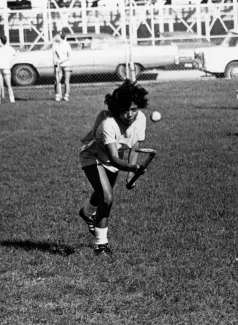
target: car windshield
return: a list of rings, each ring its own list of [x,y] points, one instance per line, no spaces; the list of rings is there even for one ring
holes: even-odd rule
[[[95,49],[102,49],[106,48],[110,46],[118,46],[124,44],[124,40],[121,38],[112,37],[110,38],[103,37],[97,36],[99,37],[85,36],[81,36],[77,37],[73,36],[69,36],[65,39],[70,43],[72,49],[74,50]],[[53,46],[53,43],[52,43],[44,45],[41,49],[42,50],[51,50]]]
[[[54,44],[45,44],[47,45],[43,45],[41,49],[41,50],[45,50],[43,51],[48,50],[52,49],[53,45]]]
[[[223,41],[221,45],[225,47],[234,47],[238,46],[238,34],[232,33],[230,33]]]
[[[71,46],[72,50],[77,49],[91,48],[92,38],[93,37],[75,37],[71,36],[73,37],[67,37],[67,41]],[[41,50],[51,50],[53,46],[54,40],[53,43],[47,44],[42,47]]]

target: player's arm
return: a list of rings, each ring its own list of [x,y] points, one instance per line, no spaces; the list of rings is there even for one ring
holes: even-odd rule
[[[137,162],[138,156],[138,152],[135,151],[140,148],[141,144],[145,139],[146,122],[146,118],[144,114],[141,114],[141,112],[138,112],[139,121],[138,122],[140,127],[140,131],[138,134],[138,139],[131,149],[128,156],[128,162],[132,164],[136,164]],[[134,173],[133,172],[129,172],[127,176],[127,183],[131,180],[134,175]],[[145,171],[147,170],[143,170],[143,174]],[[135,187],[135,182],[134,185]]]
[[[139,168],[140,167],[138,164],[134,163],[128,162],[119,158],[118,152],[117,148],[116,143],[108,143],[110,144],[106,144],[107,151],[110,162],[112,165],[113,166],[119,169],[119,170],[131,172],[135,173]]]
[[[58,65],[60,60],[59,55],[56,49],[53,47],[53,61],[54,65]]]
[[[135,150],[140,148],[140,143],[138,140],[131,149],[128,156],[128,162],[131,164],[137,164],[138,156],[138,152],[135,152],[137,151]],[[127,181],[128,183],[133,176],[134,176],[134,172],[130,171],[129,170],[127,177]]]
[[[67,52],[65,57],[63,58],[65,59],[60,60],[60,64],[61,64],[69,60],[70,60],[71,56],[71,47],[69,43],[65,43],[67,44]]]
[[[70,60],[71,59],[72,51],[71,45],[68,43],[67,42],[68,46],[68,50],[67,55],[68,53],[68,59]]]
[[[10,65],[12,68],[12,65],[15,55],[16,57],[17,51],[11,46],[9,47],[10,51],[9,50],[10,54],[9,52],[9,59]]]

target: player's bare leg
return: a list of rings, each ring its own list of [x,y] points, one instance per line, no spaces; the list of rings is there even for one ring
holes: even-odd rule
[[[55,74],[56,90],[55,99],[56,101],[60,101],[62,98],[62,89],[61,82],[62,76],[62,72],[61,68],[57,66],[56,68],[55,66]]]
[[[0,71],[0,104],[3,97],[4,99],[4,86],[2,74]]]
[[[90,201],[92,206],[95,205],[96,211],[96,215],[93,220],[95,241],[95,255],[106,255],[111,256],[112,254],[111,250],[108,247],[108,225],[109,217],[113,201],[113,188],[116,182],[117,177],[117,173],[113,173],[108,171],[101,165],[92,165],[84,168],[85,173],[94,190],[94,193],[91,197]],[[81,218],[83,216],[80,214]],[[86,220],[84,221],[88,224]]]
[[[65,72],[65,94],[63,99],[66,101],[68,101],[70,92],[70,73],[69,69],[65,69],[64,74]]]
[[[80,208],[79,215],[86,223],[88,227],[89,232],[94,236],[95,236],[95,231],[94,220],[96,215],[97,209],[97,202],[95,192],[94,192],[91,197],[90,200],[89,199],[81,210]]]
[[[4,74],[4,80],[8,91],[9,99],[11,103],[14,103],[15,101],[13,90],[11,84],[11,76],[10,72],[6,74]]]

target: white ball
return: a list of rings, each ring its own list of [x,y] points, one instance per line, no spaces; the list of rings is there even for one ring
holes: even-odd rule
[[[157,111],[155,111],[151,113],[150,118],[152,122],[158,122],[161,118],[161,114]]]

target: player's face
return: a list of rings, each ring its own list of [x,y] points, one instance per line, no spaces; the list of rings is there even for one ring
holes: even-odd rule
[[[138,114],[138,107],[133,102],[130,107],[122,112],[120,115],[120,118],[124,124],[129,125],[131,125],[135,120]]]

